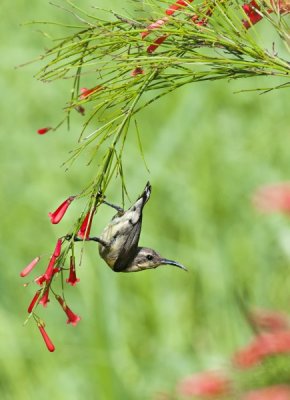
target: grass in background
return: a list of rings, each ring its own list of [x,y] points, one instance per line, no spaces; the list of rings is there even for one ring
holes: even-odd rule
[[[62,226],[51,227],[47,215],[66,196],[78,192],[86,179],[86,169],[79,164],[66,174],[60,166],[79,133],[82,120],[77,114],[69,133],[63,128],[44,137],[36,135],[36,129],[55,121],[61,116],[61,108],[69,95],[70,82],[45,85],[32,79],[37,64],[16,71],[13,67],[41,53],[43,40],[32,28],[18,27],[20,22],[33,19],[51,20],[70,18],[44,1],[31,1],[29,6],[18,0],[12,4],[4,0],[1,28],[2,40],[1,84],[2,90],[1,123],[1,241],[2,271],[0,283],[0,391],[1,399],[90,399],[152,399],[156,391],[173,389],[179,378],[194,371],[220,366],[238,346],[246,343],[251,333],[235,301],[234,292],[240,290],[251,304],[288,311],[290,287],[289,272],[289,220],[284,216],[259,216],[251,208],[250,196],[257,185],[289,179],[289,93],[281,90],[261,96],[255,93],[233,94],[238,89],[258,86],[257,82],[207,83],[187,87],[163,99],[146,110],[138,120],[146,159],[152,174],[147,173],[137,147],[136,136],[132,135],[127,144],[125,168],[128,188],[133,201],[149,178],[153,186],[152,197],[145,210],[141,244],[156,248],[167,257],[177,259],[189,268],[188,274],[168,266],[138,274],[113,274],[99,257],[95,243],[88,243],[80,275],[80,285],[68,290],[68,298],[74,310],[82,316],[82,322],[75,328],[66,325],[63,313],[55,308],[45,310],[48,332],[54,339],[57,350],[53,355],[48,353],[34,324],[22,328],[26,307],[34,293],[30,287],[23,289],[18,273],[37,254],[51,252],[57,236],[66,230]],[[112,211],[103,207],[94,220],[93,233],[98,234],[112,217]],[[111,185],[108,196],[112,202],[120,202],[120,193]],[[72,218],[77,214],[72,207],[69,214]],[[92,4],[87,0],[81,6]],[[268,81],[260,80],[261,86]],[[118,3],[110,2],[112,8]]]

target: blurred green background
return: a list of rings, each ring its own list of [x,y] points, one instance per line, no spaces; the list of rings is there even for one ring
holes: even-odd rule
[[[127,184],[132,200],[141,192],[148,178],[153,186],[152,198],[146,207],[141,243],[159,250],[162,255],[180,261],[189,268],[188,274],[170,266],[137,274],[113,274],[99,257],[95,243],[86,245],[83,266],[79,270],[80,284],[67,290],[67,297],[73,310],[82,316],[82,322],[76,327],[67,326],[62,311],[51,302],[41,313],[47,324],[47,330],[56,345],[55,353],[48,353],[34,323],[23,326],[27,306],[34,293],[34,287],[23,288],[18,272],[36,255],[50,253],[58,236],[63,234],[70,225],[69,217],[58,226],[50,225],[47,215],[68,195],[76,193],[87,183],[86,168],[79,163],[67,173],[61,167],[80,132],[82,117],[75,115],[70,132],[64,128],[41,137],[35,133],[38,128],[54,124],[62,117],[62,108],[69,95],[70,82],[42,83],[33,78],[39,67],[38,63],[19,69],[14,67],[38,56],[48,42],[38,31],[39,25],[24,27],[18,24],[31,20],[54,20],[71,21],[72,17],[44,0],[16,1],[1,0],[1,109],[1,215],[0,344],[0,396],[2,400],[67,399],[154,399],[157,392],[173,390],[179,379],[195,371],[225,365],[232,352],[247,341],[251,333],[235,300],[235,293],[238,289],[252,305],[289,311],[290,281],[289,277],[290,239],[289,219],[280,215],[260,216],[252,209],[250,197],[257,186],[266,183],[288,180],[290,175],[289,149],[290,145],[289,92],[280,90],[261,96],[256,93],[233,94],[237,90],[269,84],[266,79],[235,82],[204,83],[182,89],[156,103],[145,111],[139,121],[145,155],[151,174],[147,173],[139,153],[135,137],[129,138],[126,163]],[[104,208],[94,221],[93,233],[97,235],[112,216],[112,210]],[[108,195],[112,202],[120,202],[120,191],[112,183]],[[94,4],[122,10],[118,1],[103,2],[95,0]],[[92,1],[82,0],[81,7],[91,7]],[[72,207],[69,214],[73,219],[78,212]]]

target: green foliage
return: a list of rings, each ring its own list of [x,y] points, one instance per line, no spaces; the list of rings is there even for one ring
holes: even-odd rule
[[[69,30],[68,35],[63,38],[53,40],[57,43],[40,57],[45,63],[36,76],[46,83],[58,79],[73,79],[71,97],[66,108],[69,123],[71,111],[90,104],[91,109],[85,121],[77,146],[67,161],[70,166],[85,150],[89,151],[88,164],[93,164],[95,169],[95,160],[100,164],[92,181],[81,195],[95,195],[101,190],[104,194],[113,176],[120,176],[123,196],[126,189],[123,165],[123,153],[132,119],[143,109],[165,95],[185,85],[210,80],[248,78],[258,76],[271,76],[271,87],[289,87],[289,63],[274,49],[267,49],[271,43],[265,48],[265,43],[259,43],[259,37],[253,27],[249,30],[243,24],[247,15],[242,10],[243,1],[225,4],[224,0],[215,1],[203,7],[201,3],[190,4],[172,15],[164,17],[172,2],[163,2],[161,7],[158,1],[151,1],[148,10],[150,18],[139,17],[132,19],[109,10],[107,17],[102,17],[95,13],[88,12],[67,0],[67,11],[73,15],[76,25],[59,23],[64,32]],[[288,29],[278,10],[271,16],[267,11],[269,7],[262,2],[259,5],[260,14],[267,20],[268,28],[279,35],[281,41],[287,45]],[[80,88],[87,76],[93,77],[88,93],[80,96]],[[274,81],[279,77],[286,79],[282,85]],[[192,14],[196,17],[201,24],[192,22]],[[84,134],[88,128],[94,130],[88,134]],[[159,46],[157,41],[161,38],[162,42]]]

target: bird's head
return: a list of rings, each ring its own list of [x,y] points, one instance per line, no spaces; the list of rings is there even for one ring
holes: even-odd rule
[[[150,248],[140,247],[137,253],[129,267],[128,266],[127,272],[139,271],[149,269],[154,269],[162,265],[172,265],[182,269],[187,270],[184,266],[179,263],[178,262],[161,257],[157,252]]]

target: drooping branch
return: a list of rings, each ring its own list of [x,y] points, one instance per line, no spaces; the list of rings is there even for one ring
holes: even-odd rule
[[[103,200],[111,179],[116,176],[120,178],[123,200],[127,191],[123,168],[123,152],[130,127],[138,112],[165,95],[182,86],[202,81],[228,80],[264,76],[268,76],[270,88],[289,86],[290,62],[272,50],[272,40],[268,50],[259,43],[254,25],[260,21],[271,26],[288,48],[289,36],[286,15],[290,10],[289,0],[251,1],[245,4],[240,1],[214,0],[195,4],[190,0],[178,0],[174,3],[151,1],[151,20],[142,18],[135,20],[110,12],[107,20],[89,14],[68,0],[69,11],[77,21],[76,25],[59,25],[70,30],[70,35],[60,40],[40,58],[46,63],[36,76],[45,82],[60,79],[72,79],[71,96],[65,107],[67,121],[75,110],[86,117],[76,147],[65,164],[68,168],[84,151],[88,156],[88,165],[97,159],[98,165],[93,177],[78,195],[70,196],[50,215],[51,223],[60,223],[72,201],[83,197],[87,199],[87,203],[81,215],[75,220],[70,231],[59,238],[44,273],[33,280],[40,288],[36,292],[28,308],[29,317],[33,316],[49,350],[53,352],[54,348],[44,329],[44,323],[35,311],[39,303],[46,307],[51,292],[68,317],[68,323],[75,325],[81,320],[67,305],[64,296],[64,282],[74,286],[77,282],[74,246],[75,240],[84,241],[88,238],[94,216]],[[29,274],[40,260],[38,256],[21,272],[23,277]],[[56,292],[54,284],[60,274],[62,296]],[[92,82],[89,88],[82,87],[84,76],[91,77]],[[136,133],[140,151],[143,145],[136,125]],[[53,128],[48,127],[37,130],[42,136]],[[285,83],[275,84],[275,78],[285,78]],[[69,257],[69,267],[64,266]],[[86,116],[87,109],[91,110]]]

